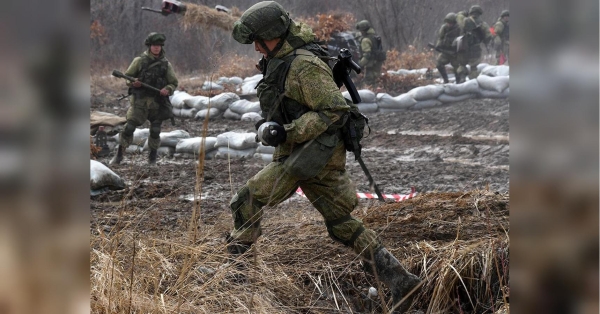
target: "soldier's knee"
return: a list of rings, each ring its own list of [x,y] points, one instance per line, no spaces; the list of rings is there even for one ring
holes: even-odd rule
[[[244,185],[233,197],[230,202],[230,207],[234,219],[235,229],[243,228],[247,221],[252,216],[259,213],[260,209],[264,206],[264,204],[252,198],[250,191],[247,185]],[[255,218],[260,219],[260,216]]]
[[[156,139],[160,138],[161,124],[162,123],[157,123],[153,122],[150,126],[150,137]]]
[[[136,125],[133,123],[129,121],[128,120],[123,130],[123,134],[126,136],[132,136],[136,128]]]

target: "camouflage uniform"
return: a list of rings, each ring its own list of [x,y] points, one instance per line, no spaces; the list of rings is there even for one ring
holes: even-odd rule
[[[466,49],[458,53],[458,58],[460,65],[457,74],[459,77],[464,78],[467,72],[470,79],[476,78],[479,74],[477,68],[482,58],[482,52],[481,43],[488,44],[492,38],[489,25],[480,18],[483,12],[480,6],[474,4],[469,11],[469,17],[464,20],[464,25],[462,29],[463,40],[466,40]],[[466,67],[467,64],[471,67],[469,72]]]
[[[121,133],[117,152],[111,163],[120,163],[123,157],[124,150],[132,143],[134,130],[149,119],[150,123],[150,135],[148,139],[148,145],[150,149],[149,162],[156,163],[157,151],[160,146],[160,134],[162,121],[172,117],[172,108],[166,96],[161,96],[158,92],[142,87],[135,88],[132,82],[127,82],[131,96],[129,108],[126,115],[127,121],[125,127]],[[166,38],[163,34],[155,33],[150,33],[145,40],[145,44],[149,49],[134,59],[124,74],[156,88],[160,90],[165,89],[172,95],[178,84],[174,70],[166,57],[162,47]],[[161,45],[159,56],[154,56],[150,51],[152,45]]]
[[[364,20],[357,23],[356,28],[361,31],[361,37],[359,38],[361,58],[359,64],[364,72],[364,76],[363,85],[377,86],[377,82],[381,75],[381,70],[383,63],[385,60],[385,51],[382,50],[380,37],[376,34],[375,30],[371,27],[369,21]]]
[[[268,58],[262,64],[263,78],[256,87],[264,120],[282,125],[286,135],[285,139],[277,143],[271,162],[242,186],[230,202],[234,223],[234,227],[229,237],[228,251],[235,255],[244,254],[262,233],[260,224],[264,206],[276,206],[293,195],[299,186],[308,199],[324,218],[327,230],[331,238],[351,248],[376,268],[382,281],[391,287],[394,300],[399,300],[420,281],[417,277],[407,272],[391,254],[382,245],[374,231],[365,228],[360,220],[350,215],[358,204],[355,187],[345,169],[346,153],[343,141],[338,137],[351,103],[343,97],[334,81],[330,67],[318,57],[328,55],[314,42],[315,37],[311,29],[305,24],[296,24],[277,2],[263,1],[252,6],[235,22],[232,34],[235,40],[244,44],[256,43],[268,48],[265,41],[280,40],[274,49],[265,49]],[[313,176],[300,179],[288,166],[291,159],[306,164],[320,170]],[[329,154],[302,155],[303,150],[313,144]],[[299,158],[293,159],[299,153]]]
[[[449,63],[452,65],[455,76],[459,65],[456,50],[456,45],[454,41],[460,34],[460,29],[456,21],[456,14],[450,12],[445,18],[444,23],[439,32],[437,41],[435,46],[443,51],[438,55],[436,66],[445,83],[448,83],[448,77],[446,72],[445,65]]]
[[[509,16],[509,11],[505,9],[502,13],[500,17],[494,26],[495,37],[494,38],[494,47],[496,51],[496,55],[497,63],[500,64],[500,57],[503,53],[505,58],[508,62],[509,54],[509,22],[504,20],[504,16],[505,17]]]

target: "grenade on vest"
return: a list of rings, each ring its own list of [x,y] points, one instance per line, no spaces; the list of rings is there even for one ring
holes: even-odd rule
[[[275,122],[269,121],[271,122],[265,122],[261,124],[257,131],[257,137],[260,142],[264,145],[269,145],[265,140],[264,138],[264,134],[267,129],[271,136],[276,136],[277,134],[277,130],[268,130],[270,126],[279,126],[279,124]]]

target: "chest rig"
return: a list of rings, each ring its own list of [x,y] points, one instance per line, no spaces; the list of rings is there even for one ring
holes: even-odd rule
[[[148,84],[158,89],[164,88],[167,84],[166,76],[168,68],[168,62],[166,58],[160,58],[157,60],[151,58],[144,54],[141,57],[141,68],[140,73],[138,77],[141,82]],[[155,96],[159,94],[155,92],[144,88],[142,89],[135,89],[143,95],[150,96]]]
[[[259,98],[263,118],[267,121],[274,121],[281,125],[288,124],[293,120],[298,118],[310,110],[308,107],[286,96],[285,95],[285,84],[287,75],[291,64],[298,55],[321,56],[325,57],[329,55],[320,46],[315,43],[309,43],[301,47],[283,58],[272,58],[267,63],[262,65],[263,79],[257,84],[257,94]]]

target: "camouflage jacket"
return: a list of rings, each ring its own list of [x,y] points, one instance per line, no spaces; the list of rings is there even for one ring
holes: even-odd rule
[[[504,43],[509,42],[509,26],[506,22],[505,24],[500,17],[496,23],[495,23],[494,27],[494,31],[496,35],[494,39],[495,42],[500,43]]]
[[[178,80],[171,64],[166,58],[163,50],[157,58],[148,51],[145,51],[139,56],[134,59],[124,74],[141,80],[140,81],[150,84],[159,89],[166,88],[171,96],[178,85]],[[160,60],[162,61],[167,64],[164,70],[158,70],[158,72],[164,72],[164,79],[158,80],[158,84],[163,86],[154,86],[156,83],[154,79],[152,82],[147,81],[144,77],[143,69],[154,62]],[[156,94],[148,93],[144,93],[144,96],[150,97],[154,97]],[[131,81],[126,84],[131,88]]]
[[[376,47],[377,43],[375,41],[375,36],[377,36],[373,28],[369,28],[365,36],[361,37],[360,42],[360,48],[361,58],[359,61],[359,65],[364,67],[365,66],[371,66],[378,61],[376,54],[381,51],[381,47]]]
[[[453,26],[449,27],[445,22],[439,30],[438,38],[436,42],[436,46],[441,48],[450,50],[451,49],[456,50],[456,48],[453,44],[455,38],[459,36],[461,31],[457,23]]]
[[[487,45],[491,41],[492,37],[489,26],[486,22],[482,21],[480,17],[475,18],[473,17],[469,17],[464,19],[464,26],[462,29],[462,34],[467,38],[467,42],[469,47],[476,47],[480,49],[480,45],[482,42]]]
[[[298,24],[292,23],[290,27],[290,36],[295,37],[295,46],[291,44],[288,37],[279,51],[269,63],[268,69],[282,59],[293,54],[297,54],[289,66],[285,80],[283,99],[279,105],[284,111],[293,106],[303,106],[305,112],[298,117],[283,124],[287,134],[286,142],[277,146],[273,155],[273,160],[278,160],[283,157],[290,155],[292,151],[302,143],[315,139],[328,129],[328,124],[322,118],[321,114],[327,117],[332,124],[340,119],[340,113],[346,112],[350,108],[333,79],[332,71],[328,65],[318,57],[312,54],[298,53],[298,38],[303,45],[314,41],[314,35],[310,27],[302,23]],[[257,90],[264,118],[265,111],[272,107],[276,97],[273,93],[273,82],[267,69],[266,75],[258,86]],[[325,169],[336,169],[341,170],[345,168],[346,154],[342,140],[340,141]],[[292,116],[295,112],[289,112]]]

